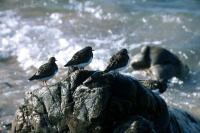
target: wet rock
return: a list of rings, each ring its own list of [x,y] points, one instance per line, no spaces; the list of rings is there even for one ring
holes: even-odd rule
[[[150,77],[156,80],[161,80],[166,81],[174,76],[182,80],[186,79],[188,76],[189,70],[188,66],[182,63],[177,56],[172,53],[166,49],[155,46],[143,46],[140,52],[133,57],[131,65],[134,70],[145,70]]]
[[[67,67],[66,70],[66,75],[69,75],[77,70],[79,70],[79,68],[77,67]]]
[[[161,93],[162,93],[166,91],[167,87],[167,83],[162,81],[156,80],[139,80],[140,83],[145,87],[151,90],[158,90],[160,94]]]
[[[110,109],[109,107],[110,112],[108,111],[111,120],[109,121],[119,121],[125,118],[134,114],[139,114],[146,119],[147,119],[153,122],[155,127],[157,131],[162,131],[166,129],[169,122],[169,118],[168,109],[166,104],[162,98],[155,94],[149,89],[146,89],[140,82],[136,80],[131,77],[122,75],[118,73],[110,72],[112,73],[105,74],[91,78],[85,82],[84,83],[85,85],[90,86],[90,84],[94,84],[98,87],[101,87],[105,85],[109,90],[111,94]],[[112,126],[115,123],[111,123]]]
[[[193,132],[191,133],[196,133],[200,132],[200,120],[196,118],[189,113],[185,111],[175,108],[169,108],[170,116],[170,123],[168,129],[167,133],[168,132],[175,133],[188,133]]]
[[[159,92],[160,93],[164,93],[162,92],[166,91],[167,87],[167,83],[159,80],[138,80],[144,87],[153,91],[154,90],[158,90]],[[96,71],[98,72],[95,72],[85,81],[84,82],[85,85],[91,88],[96,87],[94,86],[98,86],[106,83],[103,82],[101,84],[101,80],[98,81],[100,82],[93,82],[93,81],[96,77],[96,80],[104,74],[104,72],[100,71]]]
[[[97,72],[84,70],[77,70],[66,76],[66,79],[54,85],[36,89],[34,91],[26,93],[24,104],[20,106],[16,113],[15,118],[12,124],[12,133],[19,133],[36,132],[41,133],[68,133],[66,132],[75,133],[110,133],[112,132],[117,133],[134,132],[139,133],[149,131],[161,133],[169,133],[176,130],[170,127],[174,121],[181,125],[180,121],[176,119],[181,119],[180,118],[169,112],[165,101],[158,95],[154,94],[151,90],[146,88],[138,81],[130,77],[113,72],[101,75],[93,76]],[[192,121],[192,117],[186,116],[186,117]],[[93,75],[92,78],[89,76]]]
[[[24,104],[17,110],[15,119],[12,124],[12,132],[46,132],[61,132],[65,131],[66,132],[69,130],[68,125],[68,121],[69,123],[71,122],[65,119],[70,119],[73,114],[74,102],[73,98],[74,89],[81,84],[80,81],[85,79],[83,78],[88,75],[89,77],[92,72],[88,71],[84,71],[78,70],[76,71],[72,70],[75,72],[71,72],[70,76],[68,75],[65,80],[54,85],[36,89],[32,92],[30,92],[26,93],[26,98],[25,96]]]
[[[114,133],[156,133],[156,130],[155,132],[153,124],[152,122],[147,120],[140,116],[136,116],[136,117],[129,118],[126,120],[121,122],[117,128],[115,128]]]

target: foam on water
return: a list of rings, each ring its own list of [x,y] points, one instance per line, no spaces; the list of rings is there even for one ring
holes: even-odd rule
[[[45,22],[42,24],[35,24],[32,22],[23,20],[18,16],[12,12],[8,11],[5,16],[1,16],[1,20],[9,20],[8,22],[0,24],[1,27],[4,27],[3,31],[9,30],[10,32],[7,33],[3,32],[1,37],[0,37],[2,44],[0,48],[2,54],[0,58],[11,56],[17,56],[17,60],[19,61],[21,66],[26,70],[30,69],[32,65],[37,68],[49,57],[54,56],[58,59],[58,65],[62,66],[72,57],[74,53],[82,48],[88,44],[77,44],[77,38],[72,38],[67,40],[62,30],[51,26],[61,22],[62,15],[58,13],[54,13],[50,14],[48,20],[42,20]],[[110,37],[102,39],[86,39],[87,42],[94,45],[93,47],[97,47],[94,53],[95,57],[91,66],[92,69],[98,69],[102,70],[105,65],[103,60],[108,57],[109,57],[112,52],[108,49],[107,51],[102,48],[97,48],[103,45],[115,43],[115,47],[112,48],[118,50],[122,47],[122,45],[126,39],[121,36],[115,35],[111,35]],[[15,24],[11,25],[9,21],[11,21]],[[48,21],[48,24],[45,23]],[[12,18],[11,20],[8,18]],[[8,33],[12,32],[12,34]],[[104,56],[101,55],[104,54]]]

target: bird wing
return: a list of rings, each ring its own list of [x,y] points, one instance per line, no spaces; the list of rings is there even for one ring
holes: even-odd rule
[[[121,61],[121,59],[119,55],[116,56],[111,58],[109,62],[109,64],[106,69],[110,70],[115,69],[118,67],[119,67],[119,65]]]
[[[88,61],[89,61],[92,55],[92,53],[91,52],[87,52],[82,50],[80,51],[79,51],[73,55],[72,59],[66,64],[69,65],[75,65],[87,62]]]
[[[109,64],[106,68],[105,71],[108,71],[116,69],[124,66],[127,65],[128,61],[129,58],[126,57],[125,59],[124,56],[123,56],[119,54],[118,54],[114,56],[110,59]],[[123,60],[126,59],[126,61]]]
[[[52,67],[49,63],[45,63],[47,64],[42,64],[44,65],[40,66],[36,74],[34,75],[41,77],[42,78],[43,77],[52,76],[50,75],[54,74],[54,69],[52,69]]]

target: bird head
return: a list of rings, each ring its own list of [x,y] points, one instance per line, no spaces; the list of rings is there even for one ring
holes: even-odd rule
[[[128,54],[128,53],[127,49],[123,48],[125,49],[121,49],[119,52],[123,54]]]
[[[90,51],[94,51],[91,46],[89,46],[85,47],[86,50]]]
[[[55,61],[57,61],[55,57],[50,57],[49,60],[50,63],[55,63]]]

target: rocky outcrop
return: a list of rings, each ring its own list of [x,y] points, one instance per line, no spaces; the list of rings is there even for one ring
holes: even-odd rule
[[[166,81],[171,78],[174,77],[176,77],[182,80],[186,79],[188,76],[189,70],[188,66],[182,63],[177,56],[172,53],[166,49],[155,46],[144,46],[143,48],[142,46],[140,53],[137,54],[133,57],[131,65],[134,70],[145,70],[147,74],[148,75],[152,78],[156,80],[159,80]]]
[[[19,133],[35,132],[38,133],[52,133],[56,132],[63,133],[67,132],[74,133],[126,133],[132,132],[141,133],[150,132],[154,133],[158,132],[163,133],[173,133],[178,128],[173,127],[174,123],[181,125],[178,119],[182,118],[170,112],[164,100],[158,95],[154,94],[151,90],[147,89],[139,82],[133,78],[116,73],[110,73],[99,75],[98,72],[82,70],[77,70],[66,77],[66,79],[54,85],[36,89],[34,91],[26,93],[24,103],[17,111],[12,124],[12,132]],[[197,125],[196,128],[197,130],[200,126],[197,121],[195,121],[186,113],[185,115],[187,119]],[[195,130],[191,123],[191,131]],[[178,127],[184,128],[184,126],[180,126]]]
[[[115,128],[113,133],[156,133],[156,130],[155,132],[153,124],[152,122],[147,120],[140,116],[134,116],[136,117],[131,117],[126,120],[125,120],[118,124],[120,125]]]
[[[165,82],[157,80],[139,80],[140,83],[146,88],[152,90],[152,91],[156,90],[160,91],[158,92],[161,93],[165,92],[168,86],[167,87],[167,82]]]
[[[170,121],[168,129],[168,132],[173,133],[199,133],[200,131],[200,121],[199,119],[195,119],[191,114],[182,110],[175,108],[169,108],[170,116]]]
[[[136,80],[131,77],[122,75],[118,73],[110,72],[112,73],[101,75],[103,76],[92,76],[84,82],[85,85],[91,88],[95,86],[98,87],[104,87],[104,85],[108,87],[110,94],[111,92],[111,98],[115,97],[114,98],[113,100],[116,107],[117,108],[111,108],[113,109],[109,116],[113,116],[114,117],[112,121],[121,120],[132,115],[138,114],[147,119],[153,122],[156,129],[156,130],[160,132],[166,130],[167,126],[169,122],[169,116],[167,106],[163,99],[159,96],[153,93],[152,91],[145,88]]]

